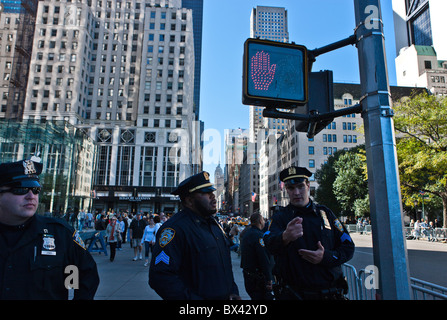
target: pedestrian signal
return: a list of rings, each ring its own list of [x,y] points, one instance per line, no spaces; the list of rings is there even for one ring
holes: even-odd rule
[[[265,40],[255,39],[247,39],[244,46],[243,94],[243,104],[248,105],[254,105],[279,108],[294,108],[304,105],[308,99],[308,77],[307,50],[304,46]]]

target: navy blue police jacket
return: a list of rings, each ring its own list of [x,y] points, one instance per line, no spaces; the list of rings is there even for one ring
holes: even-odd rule
[[[273,260],[269,253],[266,250],[263,238],[264,233],[257,227],[251,224],[244,232],[241,238],[241,262],[240,266],[246,271],[253,273],[262,273],[264,277],[265,281],[273,280],[272,273]]]
[[[90,253],[86,249],[77,232],[63,220],[35,215],[22,226],[13,227],[4,225],[0,225],[0,300],[67,300],[69,296],[68,285],[80,285],[74,292],[73,299],[88,300],[93,299],[99,284],[99,278],[96,264]]]
[[[149,284],[164,300],[194,300],[199,299],[222,300],[229,299],[231,294],[239,294],[238,289],[233,277],[231,257],[229,248],[231,244],[225,234],[223,230],[214,217],[204,218],[185,208],[166,221],[160,228],[157,233],[156,243],[153,248],[151,263],[149,273]]]
[[[280,280],[284,284],[304,290],[322,290],[336,287],[342,273],[341,265],[351,259],[355,250],[355,246],[347,230],[336,217],[331,210],[324,206],[315,204],[311,201],[307,207],[301,208],[291,205],[282,208],[273,215],[269,230],[264,237],[265,244],[268,250],[274,255],[275,261],[274,273]],[[303,236],[284,246],[282,236],[289,222],[297,216],[302,217]],[[318,264],[313,264],[303,259],[297,251],[301,249],[318,250],[318,240],[324,248],[323,260]]]

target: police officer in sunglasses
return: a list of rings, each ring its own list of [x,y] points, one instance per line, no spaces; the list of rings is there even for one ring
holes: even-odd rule
[[[16,162],[0,164],[0,300],[63,299],[68,299],[70,289],[74,289],[73,299],[93,299],[99,283],[99,279],[96,263],[86,249],[78,233],[63,220],[41,216],[36,214],[42,187],[39,180],[39,175],[42,171],[42,164],[31,160],[23,160]]]

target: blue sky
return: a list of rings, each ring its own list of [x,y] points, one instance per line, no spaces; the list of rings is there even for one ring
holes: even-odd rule
[[[249,106],[243,105],[241,101],[242,93],[242,74],[243,44],[250,34],[250,19],[251,9],[257,6],[265,6],[284,7],[288,12],[288,28],[290,41],[303,45],[310,49],[315,49],[348,37],[353,34],[355,26],[354,0],[204,0],[202,66],[200,118],[205,124],[205,130],[218,130],[214,133],[220,135],[221,167],[224,163],[224,130],[238,128],[249,129]],[[355,46],[349,46],[344,48],[319,56],[313,66],[313,71],[326,70],[332,70],[334,75],[334,82],[359,83],[358,54]],[[381,0],[385,35],[385,40],[389,80],[390,85],[396,85],[395,68],[394,62],[395,56],[395,50],[393,16],[391,0]],[[213,175],[219,157],[215,154],[208,152],[204,157],[204,170],[208,171]],[[211,140],[204,142],[205,146],[211,147]],[[211,148],[214,152],[218,152],[217,148]]]

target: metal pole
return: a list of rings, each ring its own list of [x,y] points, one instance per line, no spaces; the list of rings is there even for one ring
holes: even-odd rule
[[[409,272],[406,245],[403,226],[401,197],[393,122],[385,54],[383,28],[381,17],[380,0],[354,0],[357,43],[362,94],[363,118],[364,118],[369,191],[372,226],[374,262],[379,271],[379,279],[378,298],[386,300],[410,300],[410,293]]]

